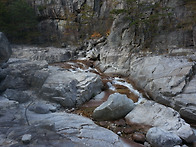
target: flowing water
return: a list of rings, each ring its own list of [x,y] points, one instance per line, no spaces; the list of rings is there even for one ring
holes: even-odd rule
[[[55,66],[59,66],[72,72],[91,72],[100,75],[104,84],[105,90],[105,95],[109,96],[111,94],[117,92],[122,94],[126,94],[128,98],[132,99],[136,104],[140,102],[143,98],[144,100],[142,93],[137,90],[132,86],[133,84],[133,82],[132,82],[126,78],[121,77],[112,75],[107,75],[103,73],[98,69],[97,68],[93,68],[93,61],[81,60],[73,60],[75,61],[71,61],[59,63],[52,64]],[[107,98],[104,99],[107,100]],[[109,95],[108,94],[109,92]]]
[[[134,87],[134,83],[129,80],[129,79],[118,76],[112,75],[107,75],[103,73],[98,69],[94,67],[93,61],[81,60],[76,60],[72,61],[64,62],[52,64],[54,66],[59,66],[63,68],[72,72],[91,72],[99,75],[102,79],[104,86],[104,90],[101,94],[87,102],[72,112],[77,114],[82,115],[91,119],[93,119],[92,116],[94,109],[100,105],[108,99],[109,95],[116,93],[126,94],[128,98],[132,99],[136,105],[137,104],[139,103],[144,99],[143,94]],[[139,143],[143,143],[145,140],[145,135],[146,133],[149,128],[149,126],[133,125],[128,125],[124,119],[119,119],[121,120],[111,121],[98,121],[94,120],[95,123],[106,128],[111,130],[117,134],[122,137],[123,141],[127,142],[127,146],[132,146],[139,147],[144,145],[139,144]],[[138,133],[139,135],[140,133],[139,138],[144,138],[142,139],[137,139]],[[137,143],[135,141],[139,142]]]

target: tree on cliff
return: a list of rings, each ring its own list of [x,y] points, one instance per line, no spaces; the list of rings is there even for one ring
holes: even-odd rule
[[[38,22],[34,11],[32,7],[24,0],[1,0],[0,3],[0,31],[4,32],[8,37],[11,40],[17,42],[21,40],[29,41],[34,37],[37,32],[36,30],[37,24]]]

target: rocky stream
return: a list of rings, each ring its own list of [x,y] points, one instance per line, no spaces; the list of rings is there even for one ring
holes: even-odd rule
[[[26,0],[28,6],[35,12],[37,25],[32,27],[37,28],[38,34],[25,24],[32,20],[23,21],[23,17],[16,18],[23,23],[13,23],[10,28],[7,8],[1,11],[2,18],[4,27],[0,26],[0,146],[5,147],[131,147],[196,147],[196,16],[196,0]],[[10,17],[13,21],[16,13],[20,11],[19,16],[24,13],[22,7],[18,7],[23,0],[18,0],[19,4],[12,1],[3,0],[1,4],[2,8],[9,6]],[[31,39],[33,46],[10,44],[6,36],[21,41],[27,45]],[[34,38],[19,35],[26,30]],[[13,37],[12,33],[25,39],[28,42]],[[19,27],[20,31],[13,29]]]
[[[95,50],[91,50],[85,53],[87,58],[82,57],[84,51],[76,47],[59,48],[49,47],[19,46],[12,46],[12,52],[8,42],[4,35],[0,33],[0,47],[2,54],[1,58],[0,81],[0,146],[6,147],[18,147],[27,146],[32,147],[49,146],[54,147],[58,146],[73,147],[91,146],[96,147],[102,146],[107,147],[127,147],[125,146],[138,147],[142,146],[151,147],[178,147],[195,146],[196,137],[195,122],[195,97],[196,91],[195,63],[193,58],[190,62],[185,58],[178,56],[174,58],[173,56],[149,56],[133,58],[130,68],[133,70],[128,77],[125,70],[120,70],[107,64],[103,64],[99,61],[87,60],[95,56]],[[167,66],[167,68],[160,68],[171,62],[176,66]],[[147,66],[149,72],[143,72]],[[191,96],[185,100],[184,95]],[[139,84],[134,79],[140,79]],[[145,85],[143,90],[141,84]],[[166,96],[162,98],[159,94]],[[161,93],[156,93],[158,87],[158,90]],[[188,57],[193,57],[194,53]],[[155,94],[150,93],[149,90]]]

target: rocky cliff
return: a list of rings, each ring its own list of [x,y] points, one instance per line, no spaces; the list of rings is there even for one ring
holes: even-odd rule
[[[134,53],[139,54],[142,52],[147,53],[149,52],[154,54],[158,54],[169,53],[171,50],[179,48],[195,48],[196,42],[195,34],[196,22],[195,20],[196,4],[194,1],[188,0],[150,0],[146,2],[142,1],[138,4],[132,2],[125,12],[121,13],[118,13],[117,17],[114,21],[111,31],[111,33],[108,37],[107,41],[107,45],[101,50],[101,60],[106,64],[111,64],[112,61],[118,64],[127,63],[130,58]],[[135,4],[136,6],[132,5]]]
[[[51,41],[60,43],[71,44],[77,44],[85,39],[89,39],[91,37],[98,37],[106,35],[109,31],[112,23],[112,19],[110,15],[110,11],[115,8],[122,8],[123,6],[121,0],[112,1],[104,0],[27,0],[32,6],[35,10],[38,17],[40,21],[39,28],[43,35],[39,38],[41,42],[49,42]]]

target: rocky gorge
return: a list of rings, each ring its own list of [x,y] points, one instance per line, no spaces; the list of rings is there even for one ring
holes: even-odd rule
[[[131,3],[135,13],[130,15],[136,20],[135,15],[145,22],[139,21],[132,25],[130,19],[127,19],[127,12],[117,13],[112,24],[107,26],[101,35],[82,42],[78,41],[80,45],[67,45],[71,42],[79,40],[80,36],[69,36],[62,48],[19,45],[10,45],[4,34],[0,33],[0,128],[0,146],[98,146],[126,146],[167,147],[189,146],[194,147],[196,143],[196,132],[195,128],[196,112],[196,80],[195,23],[190,21],[195,13],[194,2],[190,1],[177,0],[169,1],[151,0],[138,6],[139,10]],[[77,13],[77,19],[83,28],[84,26],[82,16],[87,7],[93,9],[94,17],[101,19],[109,15],[109,11],[115,7],[119,10],[126,9],[128,5],[123,1],[101,1],[97,0],[91,1],[41,1],[29,1],[43,20],[39,23],[45,26],[45,31],[54,30],[48,36],[61,33],[59,40],[67,30],[60,30],[60,23],[68,23],[64,16],[74,16],[69,13]],[[162,15],[156,13],[156,8],[160,8]],[[104,36],[107,31],[111,26],[110,33]],[[50,23],[53,28],[47,27]],[[80,35],[85,32],[78,31]],[[141,13],[146,15],[141,18]],[[58,27],[57,32],[53,29]],[[102,25],[106,25],[106,20]]]

